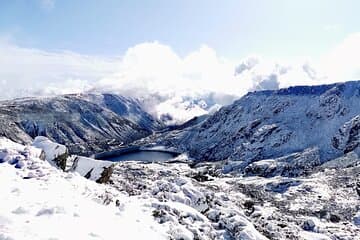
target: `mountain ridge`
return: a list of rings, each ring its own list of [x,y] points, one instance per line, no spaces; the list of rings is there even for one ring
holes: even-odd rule
[[[162,124],[145,111],[136,100],[111,94],[71,94],[59,96],[42,98],[28,98],[4,101],[0,102],[0,135],[21,143],[29,143],[37,136],[45,136],[55,141],[68,146],[71,152],[87,154],[108,149],[109,147],[128,143],[132,141],[146,136],[150,134],[154,131],[163,127]]]
[[[345,153],[346,146],[351,146],[350,151],[359,151],[359,133],[357,117],[360,113],[360,81],[349,81],[351,82],[337,83],[328,85],[310,86],[300,86],[277,90],[271,90],[252,92],[247,94],[232,104],[223,107],[200,124],[183,130],[173,132],[159,136],[159,140],[154,140],[159,144],[167,145],[178,148],[189,153],[189,155],[199,161],[231,160],[244,162],[244,167],[254,161],[281,157],[315,147],[319,149],[319,156],[322,162],[341,156]],[[347,128],[342,133],[343,137],[338,137],[342,128]],[[352,137],[352,142],[345,143]],[[343,143],[336,143],[337,139]],[[336,147],[341,145],[343,149]]]

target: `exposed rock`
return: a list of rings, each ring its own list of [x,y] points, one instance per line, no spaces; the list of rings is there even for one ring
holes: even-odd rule
[[[303,226],[302,226],[304,230],[309,231],[313,231],[315,227],[315,224],[313,220],[309,219],[305,221],[304,220]]]
[[[304,152],[291,154],[291,155],[275,159],[263,160],[255,162],[247,166],[244,170],[245,174],[249,176],[253,175],[265,177],[271,177],[281,175],[281,176],[294,177],[302,175],[308,174],[317,166],[321,164],[319,155],[319,151],[316,147],[311,149],[306,149]]]
[[[358,155],[354,152],[350,152],[342,156],[326,162],[322,164],[319,168],[319,170],[332,169],[340,169],[352,167],[360,165],[360,159]]]
[[[95,181],[98,183],[107,183],[110,179],[112,172],[113,174],[114,165],[110,165],[109,167],[105,167],[102,169],[104,169],[102,173],[101,174],[100,178],[99,178]]]
[[[357,150],[360,145],[360,115],[358,115],[347,122],[338,130],[338,134],[333,138],[332,143],[335,148],[343,151],[345,154],[352,151]]]
[[[90,158],[76,156],[70,171],[77,172],[84,177],[97,182],[100,183],[107,183],[109,180],[113,172],[114,166],[112,162],[97,160]]]
[[[355,176],[360,171],[358,166],[351,166],[341,169],[327,169],[314,172],[311,171],[300,178],[295,177],[291,178],[279,176],[266,178],[256,176],[248,177],[233,175],[212,175],[213,169],[205,163],[196,164],[191,168],[185,164],[168,164],[162,163],[140,164],[136,162],[121,162],[116,165],[110,183],[117,189],[145,199],[158,199],[160,203],[151,204],[154,208],[153,215],[162,225],[170,226],[170,235],[175,239],[186,237],[199,240],[220,239],[303,239],[304,229],[310,233],[316,233],[318,238],[345,239],[355,239],[360,233],[360,229],[354,225],[358,208],[358,196],[354,188],[357,179],[348,176]],[[203,177],[193,177],[205,174],[211,177],[211,181],[203,181]]]
[[[338,223],[341,219],[338,215],[334,214],[330,214],[330,216],[329,220],[334,223]]]
[[[56,165],[57,166],[64,171],[66,170],[67,163],[67,159],[69,156],[68,152],[64,152],[66,153],[59,155],[54,159],[53,160],[53,161]]]
[[[271,182],[265,185],[266,189],[266,190],[278,193],[284,193],[291,187],[300,185],[302,183],[300,180],[290,179],[281,179],[283,180]]]
[[[360,212],[358,213],[354,216],[353,221],[355,225],[360,226]]]
[[[40,136],[36,137],[32,145],[42,150],[46,160],[50,162],[52,164],[65,171],[67,163],[67,158],[69,157],[68,150],[65,146],[51,141],[48,138]]]

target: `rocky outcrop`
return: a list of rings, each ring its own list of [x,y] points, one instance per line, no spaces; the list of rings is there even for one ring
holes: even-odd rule
[[[341,169],[358,166],[360,165],[360,159],[358,155],[354,152],[350,152],[346,154],[337,158],[326,162],[317,168],[319,169],[314,169],[314,171],[329,169]]]
[[[101,183],[100,184],[109,182],[109,181],[114,169],[114,165],[110,165],[109,167],[103,167],[103,171],[100,175],[100,176],[96,181],[97,183]]]
[[[56,143],[52,142],[52,141],[45,137],[40,136],[35,138],[34,143],[33,141],[32,146],[36,147],[42,150],[43,152],[44,158],[53,165],[56,166],[64,171],[65,171],[67,163],[67,160],[69,156],[68,149],[63,145]]]
[[[302,176],[311,173],[315,167],[321,164],[319,153],[319,151],[316,147],[315,149],[307,149],[300,153],[295,153],[288,156],[282,157],[276,159],[272,159],[257,161],[249,165],[244,169],[245,175],[250,176],[272,177],[276,176],[295,177]]]
[[[219,164],[201,163],[191,168],[185,164],[168,164],[162,163],[142,164],[135,162],[121,162],[116,165],[111,180],[113,186],[122,192],[126,192],[131,196],[145,199],[150,202],[154,198],[158,200],[150,205],[154,208],[152,215],[162,226],[169,226],[170,234],[173,239],[195,239],[199,240],[218,239],[304,239],[305,231],[316,234],[317,239],[357,239],[360,233],[360,229],[353,224],[359,224],[358,195],[356,191],[357,177],[360,172],[360,167],[352,164],[339,169],[316,168],[299,178],[278,176],[269,178],[254,176],[247,177],[228,174],[223,175],[211,170],[211,166]],[[301,166],[312,159],[319,159],[317,149],[308,150],[283,158]],[[291,174],[285,171],[286,175],[300,174],[294,170]],[[314,161],[315,165],[320,162]]]
[[[54,159],[53,160],[53,161],[56,165],[57,166],[64,171],[66,170],[67,163],[67,159],[69,156],[68,152],[65,152],[65,153],[58,156]]]
[[[334,138],[333,137],[332,143],[335,148],[340,150],[344,152],[345,154],[352,151],[358,150],[360,146],[360,115],[357,115],[357,116],[353,118],[349,121],[344,124],[338,131],[338,132]]]
[[[114,166],[112,162],[97,160],[90,158],[76,156],[73,162],[73,164],[70,170],[70,171],[79,173],[81,175],[91,180],[95,181],[99,183],[107,183],[109,180],[113,172]]]
[[[134,162],[121,162],[115,166],[114,172],[111,178],[114,187],[123,192],[124,191],[133,196],[148,199],[155,199],[159,200],[151,205],[154,209],[153,216],[162,225],[169,226],[170,230],[171,239],[195,239],[199,240],[226,239],[250,239],[263,240],[267,239],[254,226],[249,220],[242,209],[235,204],[241,205],[242,195],[233,196],[228,193],[230,193],[227,185],[223,185],[215,180],[203,182],[199,182],[192,177],[196,175],[202,175],[195,169],[191,169],[187,164],[141,164]],[[231,202],[236,199],[240,202],[236,203]],[[235,189],[232,193],[236,193]]]

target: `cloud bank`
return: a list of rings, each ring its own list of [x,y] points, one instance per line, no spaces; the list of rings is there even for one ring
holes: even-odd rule
[[[22,48],[7,42],[0,42],[0,79],[1,99],[32,96],[62,94],[80,92],[113,92],[141,99],[148,110],[158,117],[166,120],[170,123],[186,120],[194,116],[214,111],[221,106],[229,103],[250,91],[281,88],[296,85],[311,85],[356,79],[360,79],[360,33],[350,35],[336,47],[319,59],[312,59],[308,58],[280,60],[270,59],[262,56],[254,55],[236,61],[227,59],[218,55],[215,50],[205,45],[183,57],[178,55],[171,47],[157,42],[142,43],[128,49],[122,57],[104,58],[93,56],[87,56],[71,52],[51,52],[34,49]]]
[[[70,52],[50,52],[34,49],[21,48],[6,42],[0,42],[0,86],[1,92],[0,99],[7,99],[31,96],[60,94],[78,92],[84,91],[92,88],[96,81],[104,76],[113,72],[118,62],[114,59],[104,59],[86,56]]]

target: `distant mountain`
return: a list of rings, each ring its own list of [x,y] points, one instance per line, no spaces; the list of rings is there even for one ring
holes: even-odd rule
[[[280,157],[295,153],[299,153],[311,148],[311,152],[317,154],[321,162],[335,158],[351,151],[360,152],[360,81],[349,82],[318,86],[300,86],[277,90],[253,92],[249,93],[229,106],[225,106],[201,123],[192,127],[159,136],[158,142],[176,147],[188,152],[191,156],[200,161],[232,160],[238,161],[243,168],[254,161]]]
[[[0,102],[0,135],[21,143],[30,143],[35,136],[45,136],[56,142],[67,145],[72,153],[80,153],[85,154],[105,150],[112,146],[117,146],[120,144],[125,144],[149,135],[154,131],[162,128],[163,125],[142,109],[139,103],[135,100],[112,94],[73,94],[46,98],[36,98],[20,99]]]

